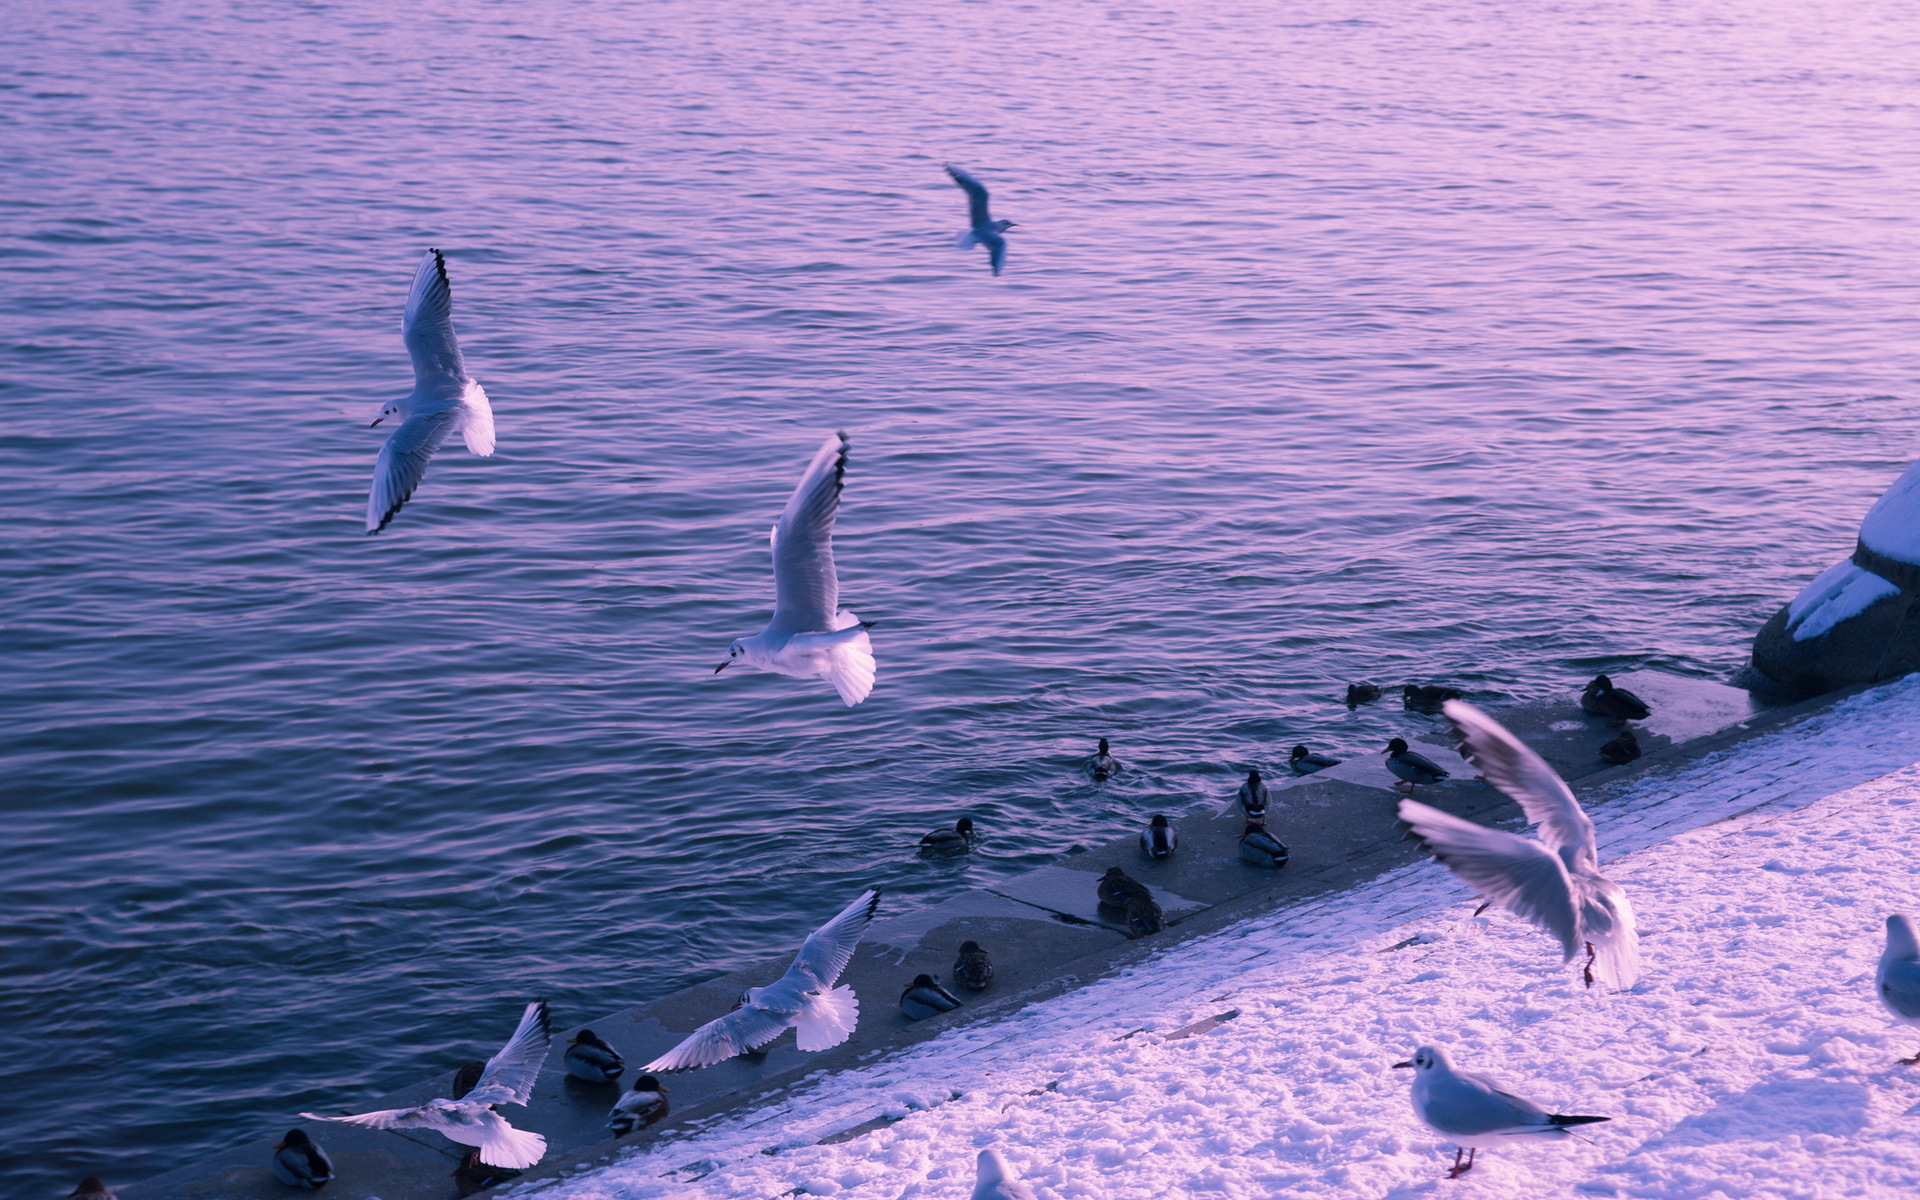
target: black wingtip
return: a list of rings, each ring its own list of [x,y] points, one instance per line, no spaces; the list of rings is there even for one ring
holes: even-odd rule
[[[1611,1121],[1611,1117],[1603,1116],[1581,1115],[1565,1115],[1553,1114],[1548,1117],[1550,1124],[1560,1127],[1576,1126],[1586,1124]]]

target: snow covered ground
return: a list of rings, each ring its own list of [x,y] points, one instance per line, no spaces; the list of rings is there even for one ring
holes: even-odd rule
[[[1341,895],[1261,916],[1169,949],[1135,969],[997,1019],[963,1026],[877,1064],[822,1077],[781,1101],[656,1145],[643,1143],[540,1194],[570,1200],[807,1195],[896,1200],[970,1196],[976,1150],[997,1146],[1043,1197],[1530,1197],[1582,1195],[1662,1198],[1920,1196],[1920,1070],[1894,1061],[1920,1051],[1920,1030],[1895,1025],[1875,1000],[1871,981],[1888,912],[1920,913],[1915,820],[1920,817],[1920,677],[1858,695],[1795,725],[1671,769],[1650,771],[1607,792],[1593,811],[1609,874],[1630,892],[1642,927],[1645,977],[1631,993],[1587,992],[1546,936],[1499,912],[1475,919],[1467,892],[1431,862],[1390,874]],[[1408,1075],[1390,1066],[1429,1042],[1554,1111],[1611,1115],[1577,1140],[1484,1150],[1472,1174],[1447,1182],[1451,1148],[1412,1117]],[[901,1120],[834,1145],[815,1142],[882,1114]],[[1166,1035],[1232,1009],[1240,1015],[1199,1036]]]

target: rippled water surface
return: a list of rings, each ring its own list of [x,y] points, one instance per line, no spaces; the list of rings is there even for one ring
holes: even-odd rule
[[[1772,607],[1848,551],[1860,513],[1915,453],[1918,17],[1909,5],[1201,3],[1190,6],[820,3],[76,4],[14,6],[0,37],[0,532],[7,836],[1,844],[0,1163],[22,1195],[94,1172],[123,1183],[485,1053],[533,993],[580,1020],[765,956],[873,882],[894,910],[1031,867],[1143,817],[1211,802],[1294,743],[1367,754],[1417,718],[1336,703],[1348,679],[1454,681],[1487,701],[1560,692],[1596,670],[1645,665],[1724,678]],[[813,447],[843,426],[854,447],[838,542],[845,604],[878,622],[879,687],[855,709],[816,684],[712,667],[769,609],[766,532]],[[441,453],[414,503],[377,539],[360,535],[379,404],[411,384],[397,321],[414,262],[429,244],[447,248],[462,346],[497,410],[499,454]],[[1004,278],[953,246],[964,210],[940,163],[974,169],[1017,225]],[[965,865],[916,863],[912,841],[966,811],[989,835]],[[1071,770],[1102,734],[1135,769],[1101,789]]]

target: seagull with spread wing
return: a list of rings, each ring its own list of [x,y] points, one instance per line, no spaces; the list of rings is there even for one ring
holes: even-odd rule
[[[647,1072],[682,1070],[712,1065],[771,1042],[791,1026],[796,1030],[798,1048],[809,1053],[829,1049],[847,1040],[856,1026],[859,1010],[858,1000],[851,986],[835,986],[879,904],[879,889],[869,890],[806,939],[785,975],[768,986],[748,989],[740,1006],[694,1031],[678,1045],[643,1068]]]
[[[1400,801],[1399,816],[1441,861],[1482,895],[1556,937],[1568,962],[1584,947],[1589,958],[1583,975],[1589,987],[1597,980],[1615,990],[1630,988],[1640,975],[1637,933],[1631,906],[1622,888],[1599,873],[1594,826],[1562,779],[1539,755],[1483,712],[1463,702],[1450,699],[1442,708],[1463,739],[1465,754],[1489,782],[1520,805],[1529,823],[1538,825],[1540,841],[1490,829],[1410,799]]]
[[[435,1099],[416,1107],[334,1117],[302,1112],[309,1119],[343,1122],[378,1129],[433,1129],[462,1144],[478,1147],[481,1162],[497,1167],[523,1169],[538,1163],[546,1151],[546,1139],[540,1134],[514,1128],[494,1110],[496,1105],[510,1103],[525,1106],[531,1097],[536,1078],[550,1051],[551,1033],[546,1001],[529,1002],[511,1039],[488,1062],[477,1084],[461,1100]]]
[[[821,678],[831,682],[847,706],[857,705],[871,693],[877,671],[867,630],[873,625],[839,608],[839,589],[831,539],[842,492],[850,442],[843,431],[827,438],[813,458],[770,535],[777,596],[773,616],[762,633],[732,641],[727,658],[714,669],[715,675],[736,662],[798,678]]]
[[[1015,226],[1012,220],[995,220],[990,217],[988,191],[981,183],[966,171],[947,165],[945,169],[954,183],[964,191],[968,197],[970,228],[957,236],[957,245],[963,250],[982,244],[988,249],[992,274],[998,277],[1004,262],[1007,244],[1003,235],[1005,230]]]
[[[471,453],[490,457],[496,448],[493,415],[486,393],[466,372],[451,321],[451,292],[442,252],[432,248],[418,266],[403,315],[402,334],[416,373],[414,391],[382,406],[372,425],[394,418],[399,420],[377,457],[366,516],[366,534],[381,532],[418,487],[430,459],[451,433],[459,432]]]

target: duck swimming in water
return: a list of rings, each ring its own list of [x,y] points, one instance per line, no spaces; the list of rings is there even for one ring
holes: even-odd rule
[[[1258,769],[1249,770],[1246,782],[1241,785],[1237,797],[1237,802],[1250,822],[1264,823],[1270,803],[1270,791],[1264,783]]]
[[[910,1020],[918,1021],[962,1007],[962,1002],[929,975],[921,973],[903,990],[900,1003],[902,1011]]]
[[[936,829],[926,834],[920,839],[919,848],[923,854],[941,857],[956,857],[968,854],[973,847],[975,838],[974,825],[970,818],[962,816],[951,828]]]
[[[1121,769],[1121,763],[1110,755],[1108,738],[1100,738],[1098,744],[1097,753],[1087,766],[1087,772],[1091,778],[1097,781],[1106,780],[1118,774]]]
[[[1602,674],[1595,677],[1586,687],[1582,694],[1580,703],[1583,710],[1621,722],[1643,719],[1650,715],[1650,707],[1634,693],[1614,686],[1607,675]]]
[[[1152,897],[1145,885],[1129,876],[1118,866],[1108,869],[1098,882],[1097,892],[1099,903],[1124,910],[1130,899],[1136,896]]]
[[[1397,737],[1391,740],[1384,752],[1388,755],[1387,766],[1392,773],[1408,785],[1409,795],[1415,785],[1433,784],[1448,778],[1449,774],[1429,759],[1411,750],[1403,739]]]
[[[607,1121],[607,1128],[613,1136],[620,1137],[656,1124],[668,1116],[671,1107],[665,1093],[669,1090],[650,1074],[642,1074],[634,1079],[630,1090],[622,1095],[612,1108]]]
[[[1242,859],[1256,866],[1268,869],[1276,869],[1286,866],[1291,857],[1287,847],[1267,832],[1263,825],[1249,822],[1239,839],[1239,854]]]
[[[1464,693],[1455,688],[1439,685],[1424,685],[1406,684],[1402,688],[1404,710],[1433,714],[1439,714],[1445,701],[1462,699]]]
[[[116,1200],[114,1193],[107,1188],[103,1181],[96,1177],[85,1177],[79,1183],[75,1190],[69,1194],[68,1200]]]
[[[614,1083],[625,1069],[623,1059],[612,1047],[599,1038],[589,1029],[582,1029],[569,1044],[564,1055],[564,1063],[569,1076],[593,1083]]]
[[[1170,826],[1164,813],[1152,817],[1148,827],[1140,832],[1139,838],[1142,851],[1150,858],[1157,860],[1171,859],[1177,846],[1177,833]]]
[[[1352,710],[1361,705],[1379,700],[1383,694],[1380,686],[1370,683],[1357,683],[1348,685],[1345,704]]]
[[[328,1156],[303,1130],[293,1129],[276,1145],[272,1166],[272,1172],[277,1181],[287,1186],[311,1190],[322,1187],[334,1178],[334,1168]]]
[[[1343,760],[1312,752],[1304,745],[1296,745],[1291,752],[1289,762],[1290,768],[1296,776],[1303,776],[1312,774],[1340,764]]]
[[[971,990],[980,991],[988,987],[994,978],[994,965],[984,949],[976,941],[968,940],[961,944],[952,973],[956,983]]]
[[[1598,753],[1601,760],[1611,765],[1623,765],[1640,757],[1642,752],[1632,729],[1623,727],[1618,736],[1601,746]]]

